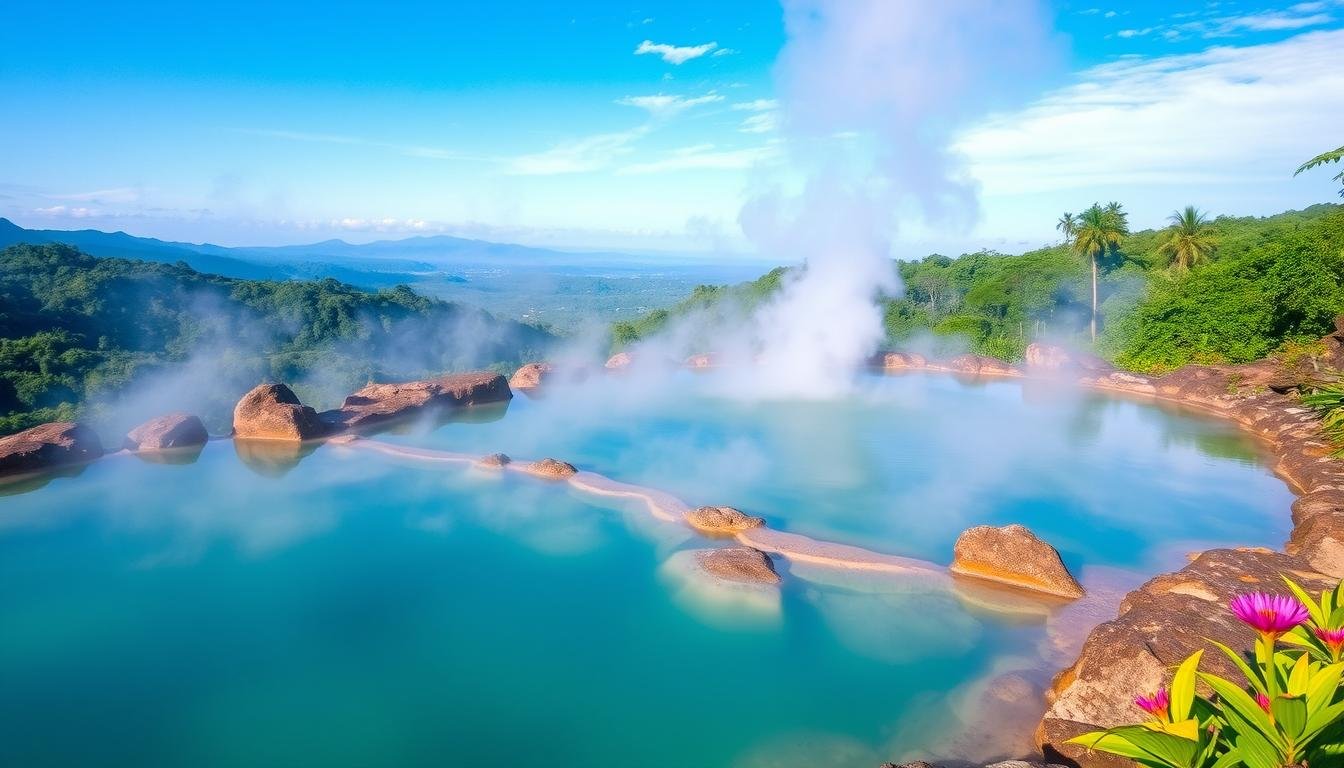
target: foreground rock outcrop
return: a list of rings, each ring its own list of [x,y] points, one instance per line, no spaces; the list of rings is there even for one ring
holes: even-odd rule
[[[1230,661],[1208,643],[1209,638],[1239,649],[1252,647],[1256,634],[1232,615],[1226,605],[1237,594],[1258,590],[1289,594],[1281,579],[1286,574],[1312,593],[1334,586],[1338,581],[1314,571],[1298,558],[1262,549],[1223,549],[1206,551],[1181,570],[1156,577],[1123,598],[1118,618],[1094,628],[1073,665],[1059,674],[1047,694],[1049,708],[1037,731],[1038,742],[1048,756],[1061,756],[1089,767],[1132,768],[1130,761],[1063,743],[1068,739],[1089,731],[1140,721],[1145,716],[1132,702],[1137,694],[1153,691],[1168,682],[1172,670],[1195,650],[1206,649],[1201,669],[1238,680],[1239,674]]]
[[[1003,527],[977,526],[964,531],[957,539],[954,550],[954,560],[949,569],[954,573],[1069,598],[1082,597],[1085,591],[1064,565],[1057,550],[1022,525],[1009,525]]]
[[[745,530],[760,527],[765,523],[763,518],[750,516],[733,507],[719,506],[702,506],[686,513],[685,519],[693,527],[704,532],[732,535]]]
[[[547,362],[535,362],[526,364],[517,369],[508,381],[509,388],[513,390],[531,390],[541,387],[545,381],[555,370],[553,365]]]
[[[235,406],[233,420],[233,433],[235,438],[250,440],[304,441],[321,437],[330,431],[314,409],[303,404],[290,388],[283,384],[262,384],[247,393]]]
[[[502,375],[488,372],[474,372],[447,375],[431,379],[407,382],[370,384],[346,397],[340,408],[322,413],[320,418],[334,430],[360,430],[410,418],[428,410],[455,408],[507,401],[513,397],[509,385]]]
[[[759,550],[748,547],[732,547],[730,548],[698,550],[696,554],[696,560],[701,569],[713,576],[730,582],[754,584],[780,584],[780,579],[769,556]]]
[[[202,446],[209,440],[209,435],[202,421],[194,415],[181,412],[176,412],[154,418],[132,429],[124,438],[123,447],[132,451],[159,451],[177,449],[194,448]]]
[[[4,437],[0,437],[0,477],[28,474],[64,466],[76,465],[96,459],[103,455],[104,450],[96,434],[87,426],[73,422],[53,422],[44,424]]]

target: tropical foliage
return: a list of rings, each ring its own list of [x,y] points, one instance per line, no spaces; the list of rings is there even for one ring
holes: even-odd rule
[[[1198,264],[1206,263],[1216,248],[1216,241],[1210,232],[1206,215],[1193,206],[1186,206],[1183,210],[1175,212],[1169,217],[1170,225],[1164,233],[1165,238],[1159,247],[1158,252],[1169,259],[1172,267],[1176,270],[1183,272]]]
[[[1295,176],[1304,172],[1326,164],[1339,163],[1344,157],[1344,145],[1336,149],[1325,152],[1307,161],[1296,170]],[[1339,181],[1344,185],[1344,171],[1334,176],[1334,180]],[[1344,187],[1343,185],[1339,193],[1341,197],[1344,197]]]
[[[1237,596],[1230,607],[1234,615],[1257,632],[1254,654],[1249,660],[1228,646],[1213,642],[1245,679],[1239,683],[1199,670],[1202,650],[1185,659],[1173,676],[1170,687],[1137,697],[1134,704],[1149,715],[1146,721],[1071,738],[1071,743],[1125,757],[1150,768],[1285,768],[1289,766],[1335,768],[1344,764],[1344,700],[1340,686],[1344,668],[1340,653],[1344,645],[1344,594],[1338,586],[1313,600],[1297,583],[1284,579],[1294,596],[1255,593]],[[1196,682],[1203,682],[1213,694],[1207,698],[1197,693]],[[1279,650],[1279,642],[1291,647]]]
[[[66,245],[15,245],[0,251],[0,435],[45,421],[74,418],[95,404],[202,357],[213,364],[201,377],[219,383],[231,396],[265,378],[293,381],[319,374],[335,389],[357,386],[373,378],[418,375],[493,364],[506,368],[538,355],[553,337],[532,326],[499,320],[483,312],[421,296],[403,286],[373,293],[335,281],[252,281],[201,274],[185,265],[95,258]]]

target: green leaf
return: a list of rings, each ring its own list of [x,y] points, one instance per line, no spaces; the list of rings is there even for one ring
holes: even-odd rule
[[[1195,768],[1195,759],[1199,751],[1199,743],[1180,736],[1152,730],[1143,726],[1123,726],[1111,729],[1110,733],[1121,737],[1166,764],[1180,768]]]
[[[1122,736],[1108,731],[1094,731],[1069,739],[1064,743],[1076,744],[1087,749],[1101,751],[1133,759],[1150,759],[1150,754],[1131,743]]]
[[[1313,716],[1332,702],[1344,674],[1344,663],[1326,665],[1318,670],[1312,677],[1307,686],[1306,693],[1309,717]]]
[[[1300,655],[1288,673],[1286,691],[1289,695],[1300,696],[1305,694],[1309,683],[1311,670],[1309,664],[1309,655],[1304,653]]]
[[[1312,599],[1308,593],[1292,580],[1285,576],[1281,576],[1284,582],[1302,604],[1306,607],[1313,622],[1322,626],[1328,614],[1322,609],[1318,609],[1316,605],[1316,601]]]
[[[1199,676],[1216,692],[1225,708],[1229,708],[1237,714],[1249,725],[1259,732],[1281,752],[1286,752],[1286,745],[1270,721],[1268,716],[1253,699],[1240,687],[1215,675],[1200,672]]]
[[[1284,751],[1278,748],[1266,738],[1264,734],[1234,711],[1228,711],[1226,715],[1233,732],[1231,739],[1234,749],[1240,753],[1244,762],[1251,768],[1280,768],[1284,761]]]
[[[1251,685],[1260,693],[1268,694],[1263,680],[1258,672],[1253,670],[1241,655],[1222,643],[1206,638],[1206,640],[1224,652],[1239,669]]]
[[[1173,677],[1170,690],[1171,701],[1170,712],[1172,721],[1177,722],[1186,720],[1190,717],[1195,695],[1195,687],[1196,675],[1203,651],[1199,650],[1186,659],[1180,666]]]
[[[1271,704],[1271,709],[1277,725],[1292,743],[1299,743],[1307,724],[1308,717],[1306,700],[1301,696],[1279,696]]]

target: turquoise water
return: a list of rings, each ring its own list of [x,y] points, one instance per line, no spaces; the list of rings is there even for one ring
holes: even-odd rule
[[[706,544],[634,507],[595,503],[559,484],[395,459],[329,445],[303,455],[239,455],[228,441],[210,444],[194,463],[162,465],[118,455],[24,493],[0,496],[0,765],[372,766],[866,766],[923,751],[991,758],[1015,747],[952,738],[982,720],[1003,724],[1008,714],[976,708],[1012,671],[1036,681],[1055,627],[1048,614],[988,612],[938,588],[782,567],[781,592],[724,592],[677,568],[677,551]],[[1014,383],[968,389],[952,380],[875,379],[849,404],[746,403],[713,394],[710,380],[696,378],[665,393],[626,399],[603,385],[539,400],[518,399],[505,410],[387,438],[421,445],[559,456],[625,481],[655,482],[696,502],[734,503],[761,513],[783,528],[945,562],[954,533],[969,522],[1021,520],[1060,544],[1075,566],[1138,570],[1179,557],[1188,542],[1277,544],[1287,531],[1287,492],[1258,463],[1249,444],[1220,424],[1118,401],[1028,396]],[[999,434],[982,440],[967,428],[990,419]]]

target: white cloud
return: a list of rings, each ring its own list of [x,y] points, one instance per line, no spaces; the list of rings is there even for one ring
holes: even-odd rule
[[[620,169],[620,174],[641,174],[693,170],[743,170],[779,156],[778,147],[772,144],[736,149],[718,149],[712,144],[700,144],[673,150],[660,159],[628,165]]]
[[[706,55],[718,49],[717,43],[713,42],[692,46],[677,46],[668,44],[656,43],[646,39],[634,51],[635,55],[654,54],[661,56],[664,61],[675,65],[679,65],[687,61]]]
[[[1083,71],[1076,84],[1053,92],[1019,112],[996,116],[960,136],[955,148],[966,156],[988,195],[1007,195],[1074,188],[1212,183],[1245,184],[1286,179],[1297,165],[1322,147],[1338,145],[1338,127],[1344,120],[1344,103],[1321,94],[1344,93],[1344,69],[1338,65],[1338,52],[1344,49],[1344,30],[1307,33],[1277,43],[1239,47],[1214,47],[1200,53],[1149,58],[1133,57]]]
[[[740,132],[758,134],[774,132],[778,128],[779,122],[778,112],[771,111],[754,114],[746,118],[739,127]]]
[[[713,92],[701,96],[689,97],[659,93],[659,94],[640,96],[629,96],[619,99],[616,103],[627,106],[634,106],[648,111],[653,117],[662,118],[670,117],[695,106],[723,101],[723,97]]]
[[[598,134],[562,143],[542,152],[518,156],[508,161],[505,172],[515,175],[554,175],[597,171],[611,166],[616,159],[633,151],[633,144],[648,132],[648,126],[642,126],[633,130]]]
[[[774,99],[757,99],[752,101],[735,103],[731,106],[733,110],[758,112],[778,109],[779,105],[778,101]]]
[[[52,199],[79,202],[118,203],[131,203],[140,199],[141,194],[139,189],[131,187],[120,187],[86,192],[46,195]]]
[[[79,219],[88,218],[99,214],[99,211],[86,207],[70,207],[63,205],[58,205],[47,207],[39,207],[32,210],[35,214],[46,217],[59,218],[74,218]]]

